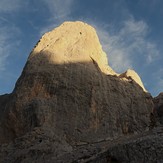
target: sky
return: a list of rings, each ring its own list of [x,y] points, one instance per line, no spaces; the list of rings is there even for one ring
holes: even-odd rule
[[[25,1],[19,0],[0,0],[0,94],[10,93],[13,91],[15,84],[21,73],[28,57],[36,43],[44,33],[60,25],[65,21],[83,21],[93,26],[96,30],[104,51],[107,53],[109,65],[117,72],[121,73],[127,70],[128,68],[133,69],[139,74],[146,88],[153,96],[157,96],[161,92],[163,92],[163,44],[163,0],[29,0]]]

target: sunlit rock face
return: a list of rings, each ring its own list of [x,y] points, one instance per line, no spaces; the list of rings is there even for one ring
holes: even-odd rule
[[[116,74],[108,65],[107,57],[106,56],[105,51],[104,53],[100,44],[94,28],[87,24],[82,22],[66,22],[62,24],[62,25],[55,29],[50,32],[46,33],[40,40],[34,49],[29,57],[30,67],[31,71],[42,71],[42,64],[59,64],[59,65],[75,63],[79,63],[83,62],[88,63],[94,61],[95,61],[98,66],[103,73],[108,74]],[[38,58],[38,53],[39,55],[41,58]],[[41,57],[45,57],[45,59],[44,59]]]
[[[149,128],[150,122],[150,115],[153,109],[153,104],[150,95],[142,89],[131,75],[131,79],[122,75],[121,77],[111,69],[108,63],[106,55],[103,51],[94,28],[83,22],[65,22],[62,25],[43,36],[32,51],[21,75],[17,82],[14,90],[10,96],[8,101],[2,100],[4,104],[0,101],[1,120],[0,118],[0,143],[9,142],[24,135],[23,140],[28,142],[30,137],[36,137],[34,143],[38,142],[45,140],[51,145],[52,141],[55,145],[56,140],[62,144],[61,151],[66,150],[72,150],[71,146],[91,143],[95,143],[118,138],[125,135],[141,133]],[[60,155],[64,154],[60,151]],[[124,76],[126,79],[122,79]]]
[[[147,91],[144,86],[139,76],[134,70],[128,69],[127,71],[119,75],[119,77],[123,79],[124,80],[130,81],[131,83],[132,80],[136,82],[141,88],[142,86],[142,88],[146,93]]]

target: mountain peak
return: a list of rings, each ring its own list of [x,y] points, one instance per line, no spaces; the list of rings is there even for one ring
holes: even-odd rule
[[[90,62],[95,62],[103,73],[108,74],[117,74],[108,66],[108,62],[107,57],[105,53],[102,49],[102,47],[99,41],[98,37],[94,28],[87,24],[79,21],[75,22],[66,22],[61,25],[53,30],[45,34],[44,34],[35,47],[32,52],[28,59],[33,65],[32,65],[34,69],[31,70],[38,69],[42,65],[43,67],[42,61],[45,65],[48,61],[48,63],[59,64],[75,63]],[[41,60],[46,57],[46,60]]]
[[[103,51],[94,28],[82,22],[66,22],[57,28],[43,35],[43,36],[32,51],[29,57],[22,73],[16,84],[14,91],[10,95],[0,96],[0,144],[13,142],[13,145],[5,146],[0,146],[0,162],[24,162],[31,162],[37,158],[39,163],[47,160],[47,162],[66,162],[70,160],[69,155],[71,152],[74,156],[70,162],[80,162],[76,160],[90,157],[89,148],[94,152],[95,148],[99,152],[98,144],[109,140],[113,142],[117,139],[131,135],[139,134],[151,127],[151,115],[153,112],[153,102],[151,96],[144,91],[135,81],[139,79],[132,69],[128,71],[123,75],[118,75],[109,67],[106,55]],[[84,147],[83,157],[75,150]],[[105,150],[105,144],[101,145],[100,152]],[[89,146],[87,150],[83,145],[86,144]],[[96,146],[92,149],[92,145]]]
[[[137,73],[133,70],[128,70],[124,73],[118,74],[108,65],[108,61],[106,53],[103,50],[95,30],[93,27],[83,22],[77,21],[75,22],[65,22],[58,27],[49,32],[45,33],[42,37],[38,42],[28,58],[28,62],[30,63],[26,69],[31,72],[37,71],[49,71],[49,64],[56,64],[58,65],[74,63],[94,63],[100,70],[102,72],[107,75],[114,75],[118,76],[123,80],[127,81],[134,80],[137,84],[141,86],[144,91],[146,91],[142,82],[140,78]]]

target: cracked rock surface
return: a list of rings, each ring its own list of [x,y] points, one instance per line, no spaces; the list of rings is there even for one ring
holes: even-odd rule
[[[139,135],[150,129],[151,119],[151,114],[153,114],[153,103],[151,95],[144,90],[145,89],[138,75],[132,71],[128,71],[127,76],[120,75],[113,71],[108,64],[107,58],[100,44],[94,28],[83,22],[66,22],[59,27],[44,35],[36,45],[30,54],[22,73],[16,84],[14,90],[11,94],[0,96],[0,162],[40,162],[88,162],[102,160],[112,161],[129,160],[130,157],[123,158],[123,152],[116,153],[112,155],[107,155],[107,151],[111,150],[112,152],[117,151],[115,146],[122,148],[128,137]],[[117,144],[118,139],[122,144]]]

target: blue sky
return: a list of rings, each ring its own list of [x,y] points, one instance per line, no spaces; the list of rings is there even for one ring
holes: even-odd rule
[[[162,64],[163,58],[163,36],[163,9],[163,0],[29,0],[25,1],[19,0],[0,0],[0,94],[11,93],[16,82],[21,73],[30,52],[43,33],[58,26],[65,21],[72,21],[81,20],[95,27],[103,47],[103,50],[107,53],[109,64],[115,71],[120,73],[130,68],[134,69],[140,76],[147,90],[154,96],[158,95],[163,89],[163,68]]]

